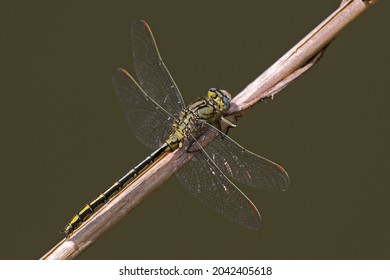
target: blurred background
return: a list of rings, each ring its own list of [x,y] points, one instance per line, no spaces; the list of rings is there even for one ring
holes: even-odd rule
[[[59,232],[78,209],[105,189],[151,152],[132,135],[113,89],[111,75],[118,66],[133,72],[130,33],[132,21],[142,18],[150,24],[163,58],[188,103],[203,95],[211,87],[222,87],[235,95],[338,7],[339,1],[208,1],[123,1],[119,1],[15,2],[4,3],[0,12],[0,150],[1,231],[0,236],[0,259],[38,259],[64,237]],[[341,33],[329,48],[320,63],[270,101],[256,105],[240,121],[238,128],[230,130],[230,136],[246,148],[280,164],[289,172],[292,187],[286,193],[267,193],[240,186],[259,208],[263,219],[261,231],[250,231],[228,220],[200,203],[172,178],[121,222],[78,258],[85,259],[390,259],[390,187],[388,177],[390,162],[389,100],[390,92],[388,73],[390,41],[388,34],[390,24],[388,0],[379,2]]]

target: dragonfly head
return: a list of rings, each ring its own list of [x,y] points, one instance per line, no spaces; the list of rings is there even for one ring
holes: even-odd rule
[[[231,99],[231,95],[226,91],[222,89],[210,88],[207,94],[207,97],[216,101],[219,106],[221,111],[223,112],[228,111],[231,105],[230,101]]]

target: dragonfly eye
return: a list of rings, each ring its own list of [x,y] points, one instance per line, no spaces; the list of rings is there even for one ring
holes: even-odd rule
[[[224,111],[227,111],[230,107],[231,106],[230,99],[228,96],[224,95],[222,99],[224,106]]]

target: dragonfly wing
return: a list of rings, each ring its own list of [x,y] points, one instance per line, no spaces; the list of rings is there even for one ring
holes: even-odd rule
[[[261,225],[261,217],[256,207],[247,196],[236,187],[221,171],[218,167],[202,149],[201,147],[198,147],[190,161],[175,174],[183,186],[191,193],[205,204],[213,208],[230,219],[250,229],[259,229]]]
[[[211,142],[203,148],[222,172],[231,179],[236,182],[239,182],[245,185],[269,191],[284,191],[288,189],[289,185],[289,178],[287,172],[279,165],[265,158],[251,152],[241,146],[224,133],[209,124],[205,123],[207,130],[198,140],[200,143],[207,142]],[[215,138],[214,141],[209,141],[210,138]]]
[[[152,98],[174,117],[177,118],[180,112],[185,106],[182,96],[178,88],[163,61],[160,55],[154,38],[150,28],[146,22],[141,20],[133,23],[132,30],[132,43],[133,57],[136,75],[140,84],[147,94]]]
[[[153,148],[158,148],[170,133],[174,119],[171,115],[160,106],[154,99],[147,95],[136,81],[123,69],[118,68],[113,75],[113,81],[115,90],[119,98],[122,107],[124,111],[130,127],[132,131],[139,140],[147,146]]]

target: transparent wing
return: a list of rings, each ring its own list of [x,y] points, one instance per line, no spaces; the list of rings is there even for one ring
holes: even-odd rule
[[[148,96],[132,77],[123,69],[118,68],[113,75],[113,79],[114,87],[126,116],[130,127],[132,131],[139,140],[147,146],[153,148],[158,148],[168,136],[171,130],[174,118],[152,98]]]
[[[160,55],[155,41],[150,28],[146,22],[141,20],[133,23],[132,28],[132,46],[135,71],[139,82],[145,92],[174,117],[177,118],[180,112],[185,106],[182,96],[178,88],[164,63]]]
[[[279,165],[269,160],[251,152],[242,147],[228,136],[219,130],[205,123],[206,131],[198,138],[199,143],[210,142],[208,145],[203,147],[204,149],[221,171],[228,177],[235,182],[239,182],[245,185],[269,191],[286,191],[289,186],[289,178],[287,172]],[[208,141],[212,138],[216,139],[213,141]]]
[[[245,194],[240,191],[221,171],[206,153],[199,146],[198,149],[188,163],[175,174],[183,186],[191,193],[205,204],[213,208],[230,219],[250,229],[259,229],[261,225],[261,217],[256,207]]]

